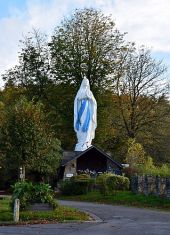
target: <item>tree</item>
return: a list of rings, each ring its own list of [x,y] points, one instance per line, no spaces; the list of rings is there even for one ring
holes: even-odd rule
[[[18,168],[22,166],[24,169],[33,170],[38,172],[43,175],[55,175],[56,171],[59,166],[60,158],[60,143],[57,138],[55,138],[54,134],[50,129],[49,125],[45,122],[45,118],[43,112],[41,103],[34,104],[33,100],[29,102],[24,98],[17,102],[14,106],[9,107],[6,112],[3,125],[1,127],[1,150],[7,168]]]
[[[145,130],[145,132],[141,132],[138,136],[138,141],[143,144],[143,145],[145,149],[149,155],[154,157],[154,162],[159,165],[163,163],[170,163],[170,147],[169,143],[170,135],[170,119],[169,115],[164,115],[164,110],[169,109],[170,105],[168,100],[162,97],[160,101],[159,100],[159,105],[155,111],[155,112],[160,113],[162,113],[162,116],[161,121],[152,123]]]
[[[76,10],[74,14],[69,19],[65,19],[55,30],[49,43],[47,43],[47,37],[37,30],[33,30],[33,32],[28,34],[21,42],[21,51],[19,54],[19,65],[9,70],[3,75],[3,79],[6,81],[6,85],[17,84],[17,85],[27,87],[30,91],[34,90],[34,93],[39,97],[43,96],[45,92],[45,87],[52,83],[57,82],[57,85],[59,82],[73,84],[77,87],[79,86],[84,76],[85,76],[89,79],[92,90],[96,88],[96,91],[100,89],[107,88],[112,83],[111,78],[115,68],[120,60],[120,54],[129,46],[123,41],[124,34],[122,34],[115,28],[115,24],[110,16],[104,16],[100,11],[93,9],[84,9],[82,10]]]
[[[128,163],[131,168],[138,168],[143,166],[148,163],[148,159],[152,159],[147,157],[149,156],[147,156],[145,151],[143,147],[140,143],[137,143],[135,139],[130,138],[129,140],[128,138],[128,149],[125,161]]]
[[[26,88],[28,98],[31,99],[33,98],[37,100],[48,99],[47,97],[46,88],[52,83],[50,71],[50,58],[48,46],[46,36],[39,31],[34,29],[32,33],[27,33],[29,34],[23,38],[25,39],[20,40],[21,46],[21,50],[19,54],[19,65],[14,66],[13,68],[8,70],[5,74],[2,75],[3,80],[6,81],[6,87],[10,87],[16,85],[23,88]]]
[[[123,42],[123,38],[124,34],[122,34],[115,28],[115,24],[110,17],[104,15],[99,11],[92,9],[84,9],[82,10],[76,10],[74,14],[70,19],[66,19],[56,28],[54,33],[52,37],[52,41],[49,43],[52,61],[51,65],[54,76],[57,82],[61,82],[71,84],[75,84],[75,86],[79,87],[84,76],[89,79],[92,90],[95,91],[95,87],[99,91],[100,89],[107,88],[110,82],[111,76],[114,70],[116,63],[117,57],[118,59],[120,53],[125,47]]]
[[[164,107],[160,112],[161,101],[165,96],[167,90],[166,81],[164,77],[163,77],[166,71],[166,67],[162,65],[162,62],[158,62],[153,59],[152,58],[149,50],[144,49],[146,48],[141,48],[139,51],[133,50],[124,55],[124,63],[121,64],[121,67],[117,73],[116,88],[117,95],[118,99],[118,105],[120,112],[120,116],[124,127],[126,131],[127,136],[131,138],[135,138],[139,132],[146,130],[148,126],[155,124],[157,125],[162,121],[164,117],[168,115],[170,111],[169,106]]]

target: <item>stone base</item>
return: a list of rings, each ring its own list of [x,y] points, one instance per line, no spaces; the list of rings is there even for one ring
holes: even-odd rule
[[[85,143],[77,143],[75,147],[75,151],[80,151],[81,152],[86,150],[92,146],[92,145]]]

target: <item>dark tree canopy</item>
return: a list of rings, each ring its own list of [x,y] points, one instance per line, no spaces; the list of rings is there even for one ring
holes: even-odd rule
[[[121,50],[123,50],[125,47],[123,40],[124,33],[123,35],[115,28],[115,24],[110,17],[104,15],[99,11],[92,9],[85,9],[83,10],[76,10],[72,17],[63,21],[60,26],[57,27],[52,37],[52,40],[50,44],[50,48],[52,60],[52,67],[53,71],[56,81],[64,82],[69,84],[74,83],[79,86],[84,76],[88,78],[90,82],[92,89],[96,87],[100,89],[109,85],[112,78],[112,74],[114,70],[115,66]]]

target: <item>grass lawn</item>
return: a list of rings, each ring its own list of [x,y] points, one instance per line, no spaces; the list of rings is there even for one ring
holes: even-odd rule
[[[86,194],[82,195],[70,196],[60,196],[59,199],[72,200],[81,201],[94,202],[110,204],[117,205],[122,205],[139,207],[148,208],[153,208],[158,209],[169,210],[170,212],[170,200],[161,198],[154,196],[148,195],[150,196],[145,196],[141,194],[133,194],[132,192],[128,191],[116,191],[113,195],[109,195],[105,196],[101,194],[98,192],[90,192]]]
[[[77,210],[72,208],[60,206],[55,210],[51,211],[24,211],[20,212],[20,222],[18,223],[39,223],[56,222],[60,222],[72,220],[80,221],[89,220],[89,216],[86,213],[80,212]],[[10,201],[9,199],[1,199],[0,202],[0,225],[8,223],[13,223],[13,214],[11,210],[9,205]]]

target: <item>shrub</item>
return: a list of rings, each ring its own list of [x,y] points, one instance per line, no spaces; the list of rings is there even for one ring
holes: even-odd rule
[[[116,175],[111,173],[105,173],[103,174],[102,174],[97,177],[97,181],[96,182],[98,186],[99,184],[99,189],[101,193],[105,195],[113,193],[114,190],[128,190],[129,188],[130,182],[128,178],[123,176]]]
[[[60,189],[63,195],[79,195],[87,193],[87,182],[79,182],[75,181],[77,182],[71,181],[64,181],[60,183]]]
[[[114,175],[111,173],[104,173],[100,175],[99,175],[96,180],[96,183],[99,188],[100,192],[105,195],[109,193],[108,186],[106,182],[108,177]]]
[[[36,184],[34,185],[34,189],[32,198],[32,202],[37,202],[48,203],[52,205],[54,209],[55,208],[57,207],[57,203],[55,199],[54,198],[54,193],[49,184],[39,183],[41,184]]]
[[[130,182],[128,178],[123,176],[117,175],[111,175],[113,176],[109,176],[106,181],[107,186],[109,190],[109,192],[111,192],[115,190],[128,190],[129,188]]]
[[[129,138],[128,141],[128,149],[127,154],[125,160],[130,166],[132,168],[137,168],[146,164],[147,164],[148,160],[148,157],[143,147],[140,143],[137,143],[135,138]]]
[[[87,181],[92,178],[89,176],[91,175],[86,174],[82,174],[78,175],[71,177],[71,181],[77,182],[75,181],[79,182]]]
[[[83,174],[79,175],[71,177],[70,181],[64,181],[60,183],[60,189],[62,193],[62,194],[67,195],[78,195],[85,194],[92,189],[95,183],[95,180],[90,177],[90,176],[86,174]]]
[[[53,190],[52,190],[50,185],[41,183],[42,184],[36,184],[34,185],[30,182],[25,181],[21,182],[17,182],[13,187],[12,185],[13,191],[11,203],[12,208],[13,208],[15,200],[15,199],[19,199],[20,201],[20,206],[21,210],[25,209],[32,203],[38,202],[39,203],[47,203],[51,204],[55,209],[57,207],[57,203],[55,199],[54,200],[54,195]]]
[[[170,177],[170,165],[166,164],[163,164],[161,167],[155,166],[151,168],[152,167],[146,167],[142,169],[141,173],[144,174],[156,176],[169,177]]]
[[[130,178],[135,175],[139,173],[139,169],[130,167],[125,168],[123,170],[123,175],[124,173],[126,177]]]
[[[31,182],[23,181],[24,182],[20,182],[14,183],[16,184],[12,186],[13,192],[11,200],[11,207],[13,208],[15,200],[15,199],[19,199],[20,201],[20,206],[21,210],[26,208],[29,204],[32,199],[33,185]]]
[[[63,195],[74,195],[79,194],[77,190],[76,189],[75,184],[72,180],[68,181],[70,180],[68,180],[64,181],[60,182],[60,183],[59,187]]]

